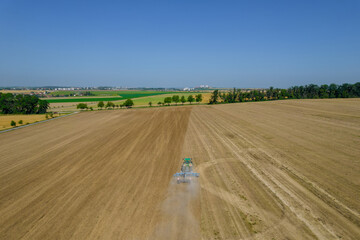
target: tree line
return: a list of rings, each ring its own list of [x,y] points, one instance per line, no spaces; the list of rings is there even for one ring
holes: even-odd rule
[[[49,104],[46,100],[42,100],[38,97],[34,95],[30,95],[18,94],[17,95],[10,93],[1,93],[0,91],[0,110],[2,114],[41,114],[46,113],[47,109],[49,108]]]
[[[186,98],[185,96],[174,95],[171,97],[165,97],[163,102],[158,102],[158,104],[159,106],[167,104],[168,106],[172,103],[175,103],[176,105],[180,102],[183,104],[187,102],[188,102],[191,104],[195,101],[198,103],[202,101],[203,97],[202,98],[202,94],[198,94],[194,96],[190,95]],[[152,106],[152,102],[149,102],[149,106]]]
[[[235,88],[231,91],[225,92],[220,92],[218,89],[213,92],[209,101],[210,104],[215,104],[220,102],[227,103],[241,102],[256,101],[275,100],[288,99],[311,99],[334,98],[351,98],[360,97],[360,82],[356,82],[358,83],[352,84],[345,83],[341,85],[332,84],[328,85],[325,84],[320,86],[313,84],[302,86],[294,86],[287,89],[283,89],[270,87],[269,89],[255,90],[247,91],[245,92],[240,89]]]
[[[121,104],[116,104],[110,101],[105,104],[103,101],[99,101],[97,105],[101,110],[103,108],[108,109],[113,108],[113,109],[121,107],[120,108],[124,107],[129,108],[130,108],[134,105],[133,101],[130,99],[128,99]],[[88,106],[86,103],[81,103],[77,104],[77,109],[88,109],[93,110],[93,108]]]
[[[201,102],[203,98],[201,93],[194,96],[193,95],[189,95],[188,97],[176,95],[174,95],[171,97],[165,97],[163,102],[159,101],[157,104],[160,106],[169,105],[174,102],[176,105],[181,102],[183,104],[187,102],[191,104],[194,102],[198,102],[197,103]],[[131,108],[134,104],[134,102],[130,99],[125,100],[122,104],[116,104],[110,101],[105,104],[103,101],[99,101],[97,105],[98,108],[103,109],[101,108],[109,109],[114,108],[112,109],[125,107],[127,108]],[[81,103],[77,104],[77,109],[88,109],[93,110],[93,108],[88,106],[86,103]],[[154,104],[151,101],[147,104],[151,107]]]

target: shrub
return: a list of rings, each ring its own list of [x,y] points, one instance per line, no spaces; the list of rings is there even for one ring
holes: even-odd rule
[[[11,122],[11,126],[15,127],[16,126],[16,122],[12,120]]]
[[[19,122],[19,124],[23,124],[23,120],[19,120],[18,124]]]

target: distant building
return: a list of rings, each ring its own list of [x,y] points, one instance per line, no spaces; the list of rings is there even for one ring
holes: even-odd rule
[[[184,91],[191,91],[195,89],[193,88],[191,88],[187,87],[182,90]]]
[[[71,91],[75,90],[75,88],[55,88],[55,90],[59,90],[58,91],[62,90],[67,91]],[[76,90],[77,89],[79,88],[76,88]]]

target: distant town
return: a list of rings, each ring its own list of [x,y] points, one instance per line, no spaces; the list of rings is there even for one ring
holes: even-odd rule
[[[15,94],[19,93],[20,94],[35,95],[39,97],[45,98],[52,97],[75,96],[89,96],[90,91],[157,91],[170,92],[168,91],[177,92],[184,92],[205,91],[209,91],[220,88],[213,88],[208,85],[201,85],[195,87],[173,88],[158,88],[136,87],[138,88],[124,87],[103,86],[95,87],[85,87],[63,86],[48,86],[32,87],[18,86],[4,87],[0,87],[0,91],[6,91],[11,92]],[[54,95],[54,92],[58,91],[63,93],[69,91],[79,91],[75,93]]]
[[[4,87],[0,87],[0,90],[34,90],[39,91],[43,90],[44,91],[60,91],[91,90],[136,90],[163,91],[187,91],[202,90],[219,89],[217,88],[213,88],[208,85],[202,85],[194,87],[174,88],[158,88],[138,87],[134,88],[128,87],[116,87],[110,86],[88,87],[77,87],[69,86],[50,86],[32,87],[18,86]]]

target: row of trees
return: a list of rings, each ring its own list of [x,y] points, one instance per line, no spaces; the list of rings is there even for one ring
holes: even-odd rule
[[[112,102],[108,102],[105,106],[105,108],[111,108],[120,107],[120,108],[124,107],[131,108],[134,104],[132,100],[131,99],[127,99],[127,100],[122,103],[123,104],[116,105]],[[97,106],[101,108],[104,107],[104,103],[103,102],[99,102]]]
[[[127,99],[124,103],[120,104],[114,104],[114,103],[110,101],[105,104],[103,101],[99,101],[97,106],[101,109],[104,108],[108,109],[111,108],[119,108],[125,107],[129,108],[133,106],[134,104],[132,100],[131,99]],[[88,109],[93,110],[93,108],[88,106],[86,103],[79,103],[78,105],[77,103],[77,108],[80,109]]]
[[[220,92],[219,90],[215,90],[212,95],[209,101],[210,104],[215,104],[219,102],[230,103],[238,102],[255,101],[273,100],[284,99],[307,99],[330,98],[347,98],[360,97],[360,82],[354,84],[350,84],[346,83],[341,85],[332,84],[328,85],[323,85],[319,86],[314,84],[311,84],[303,86],[294,86],[287,89],[283,89],[270,87],[269,89],[261,90],[253,90],[245,92],[235,88],[231,91],[227,92]]]
[[[197,103],[201,102],[203,98],[201,93],[194,96],[190,95],[187,98],[184,96],[175,95],[171,97],[166,97],[163,102],[158,102],[159,106],[167,104],[169,106],[172,102],[178,104],[180,101],[183,105],[185,102],[189,102],[191,104],[196,101]],[[97,105],[99,109],[106,108],[104,109],[115,108],[123,108],[121,107],[131,108],[134,104],[134,102],[130,99],[125,100],[122,104],[113,104],[115,103],[109,101],[105,104],[103,101],[99,101]],[[87,107],[89,106],[85,103],[81,103],[77,104],[77,109],[88,109],[93,110],[92,107]],[[153,104],[152,102],[148,102],[150,108]]]
[[[49,108],[49,104],[48,102],[44,100],[40,100],[38,96],[32,95],[25,95],[21,94],[15,95],[11,93],[1,93],[0,91],[0,110],[2,114],[41,114],[46,113],[47,109]]]
[[[164,102],[158,102],[158,105],[162,105],[166,104],[169,105],[173,102],[177,105],[180,101],[183,105],[185,102],[189,102],[191,104],[195,101],[198,103],[202,101],[202,94],[198,94],[194,96],[190,95],[186,98],[185,96],[173,95],[172,97],[168,97],[164,98]],[[152,104],[152,102],[149,102],[150,107]]]

